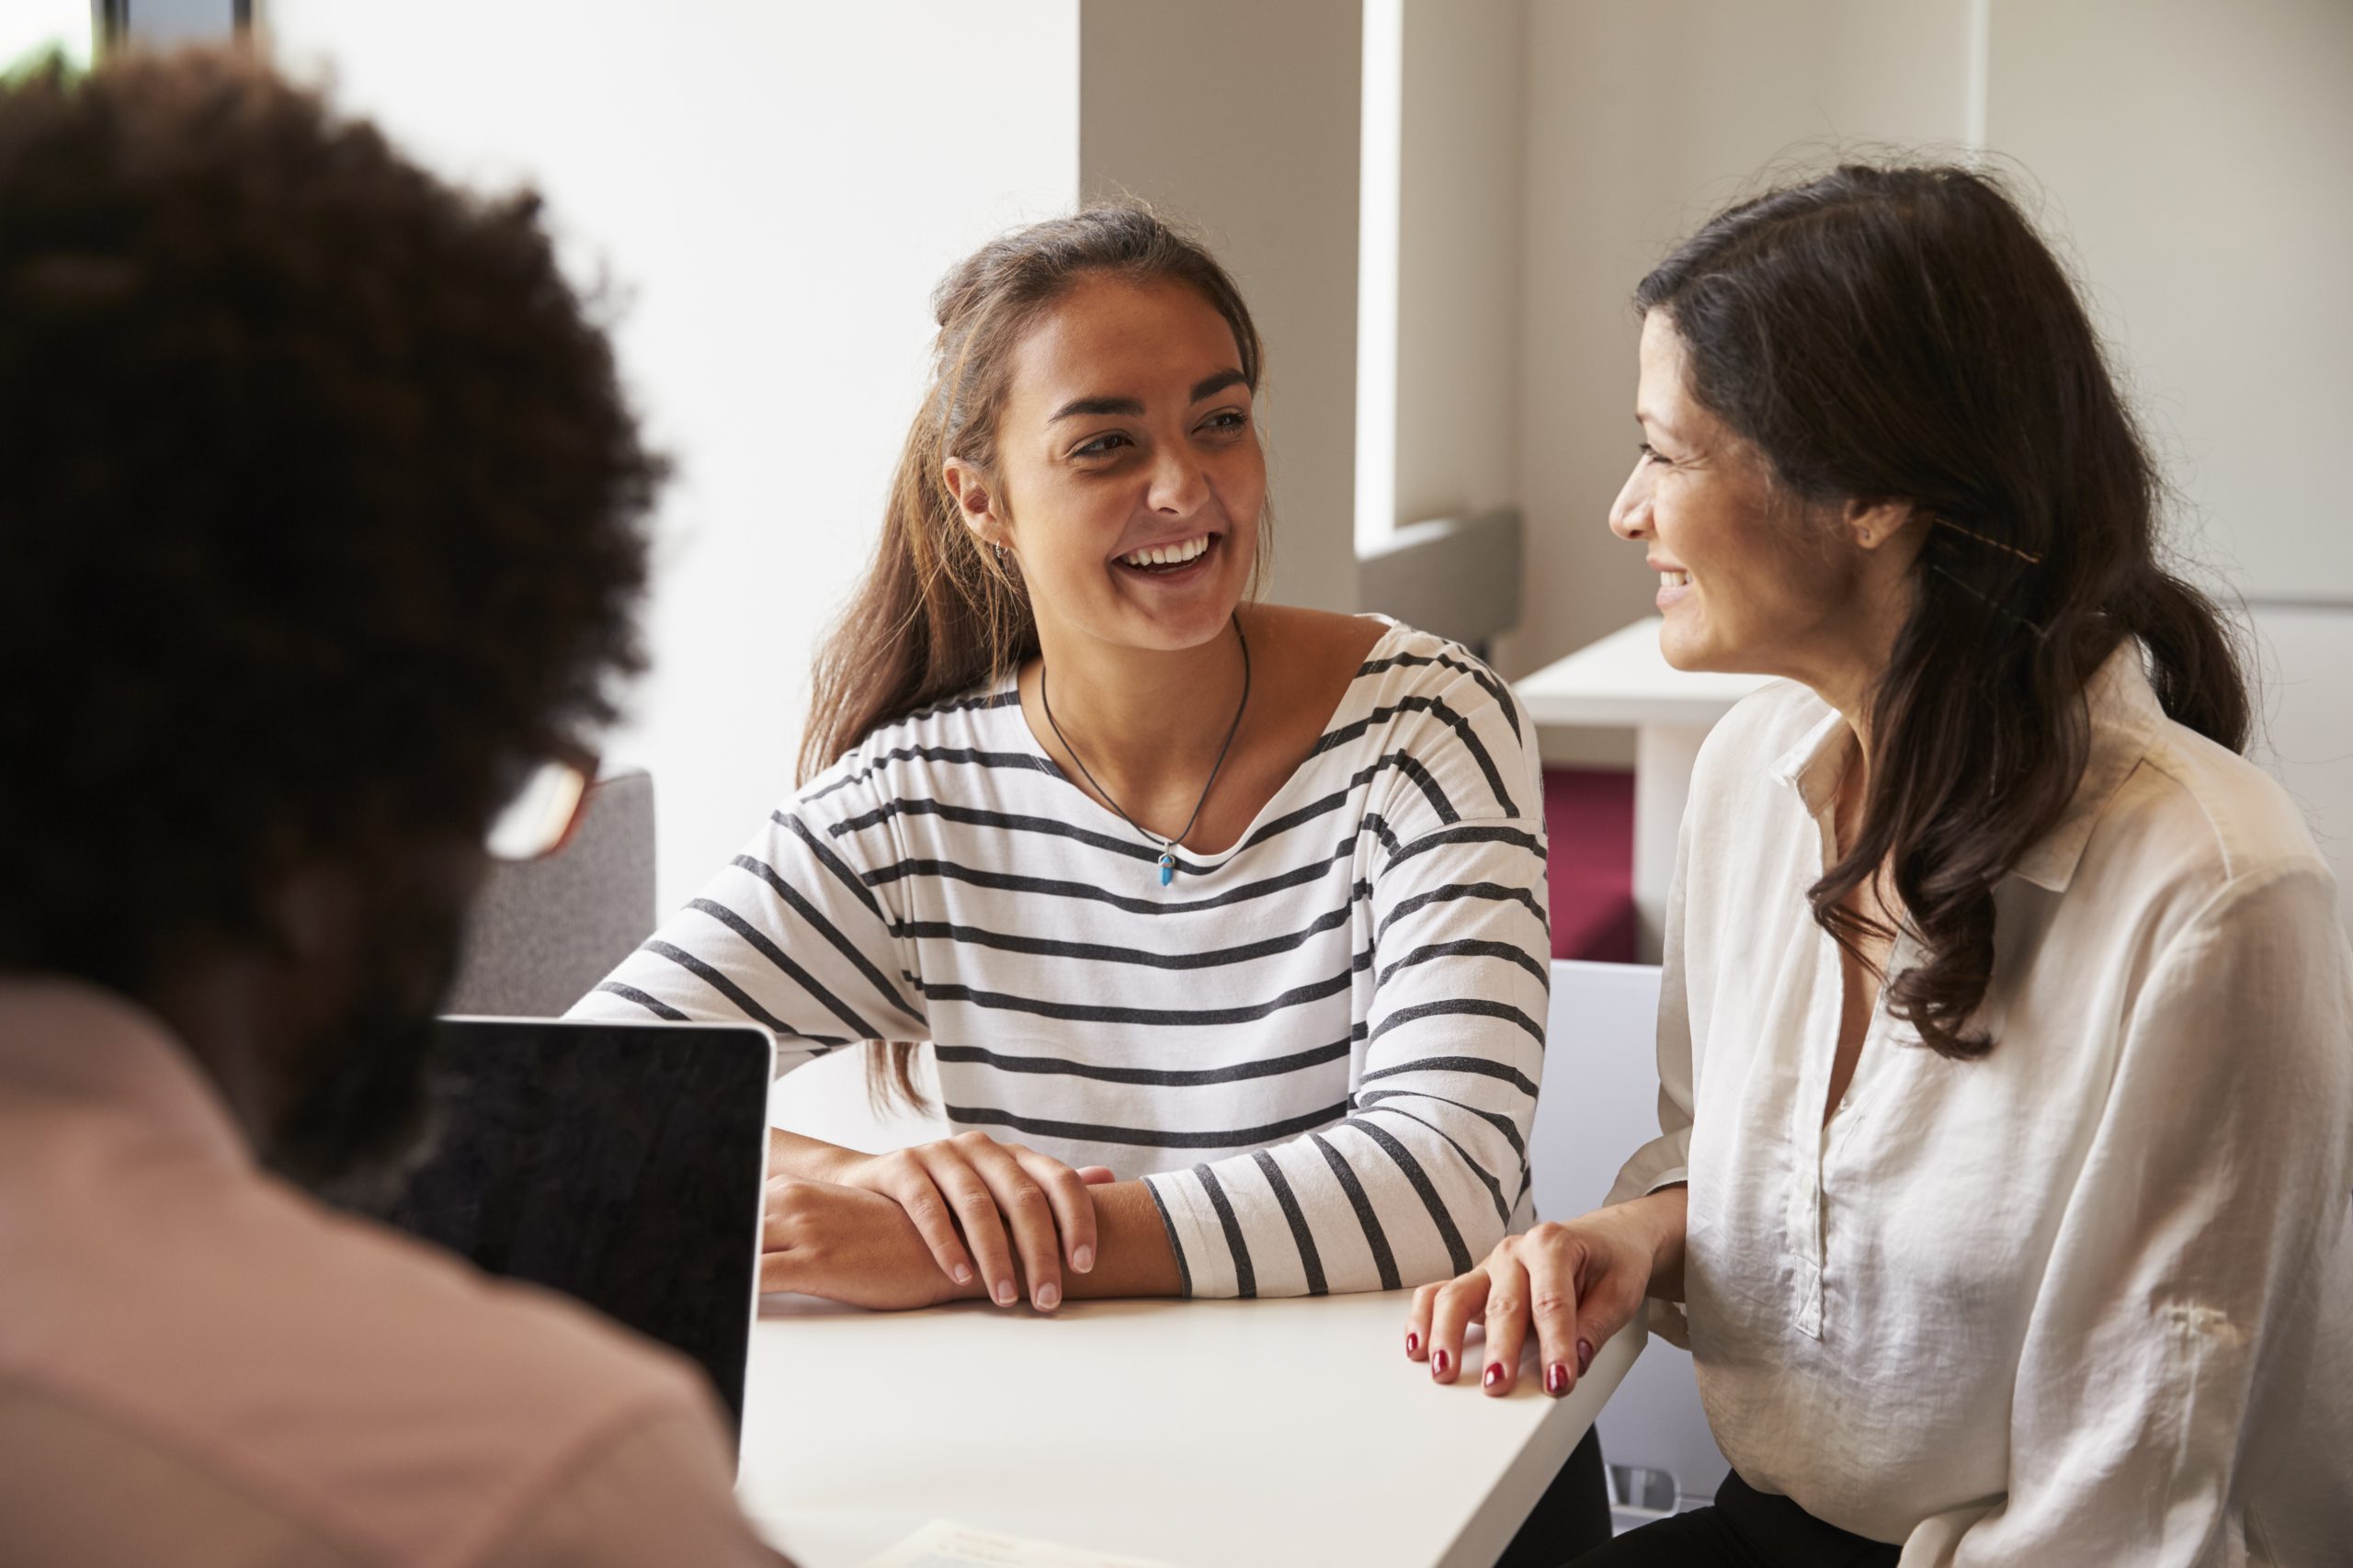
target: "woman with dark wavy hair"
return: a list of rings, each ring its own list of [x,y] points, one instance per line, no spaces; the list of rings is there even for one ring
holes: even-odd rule
[[[1417,1293],[1406,1346],[1446,1381],[1471,1321],[1483,1318],[1489,1392],[1509,1392],[1531,1324],[1546,1388],[1558,1394],[1638,1309],[1693,1353],[1704,1405],[1733,1471],[1713,1506],[1626,1535],[1581,1563],[2337,1563],[2353,1536],[2353,989],[2333,881],[2286,793],[2242,756],[2250,702],[2215,608],[2157,562],[2158,478],[2063,270],[1997,185],[1958,167],[1846,167],[1721,213],[1641,284],[1640,456],[1609,521],[1662,574],[1663,652],[1676,666],[1784,676],[1719,725],[1698,762],[1670,903],[1659,1033],[1663,1134],[1628,1163],[1607,1208],[1500,1243],[1480,1267]]]

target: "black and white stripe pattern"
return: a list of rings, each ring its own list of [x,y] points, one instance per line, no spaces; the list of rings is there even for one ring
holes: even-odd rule
[[[574,1011],[590,1016],[756,1019],[778,1032],[786,1067],[851,1040],[935,1040],[945,1115],[1068,1161],[1149,1177],[1192,1294],[1315,1294],[1415,1284],[1465,1268],[1529,1213],[1527,1144],[1542,1064],[1549,951],[1540,780],[1531,735],[1504,685],[1454,643],[1393,625],[1372,650],[1311,756],[1225,856],[1178,855],[1176,884],[1158,887],[1154,849],[1063,777],[1035,742],[1008,687],[886,725],[779,812],[739,857]]]

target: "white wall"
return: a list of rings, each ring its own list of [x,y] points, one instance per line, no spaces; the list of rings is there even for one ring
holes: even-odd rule
[[[2329,858],[2339,882],[2340,913],[2353,929],[2353,702],[2347,699],[2347,671],[2353,671],[2353,609],[2336,606],[2273,604],[2254,608],[2267,719],[2264,735],[2251,753],[2273,770],[2304,810],[2324,854]]]
[[[2046,197],[2045,222],[2066,242],[2117,362],[2180,497],[2175,536],[2190,562],[2249,607],[2267,724],[2252,750],[2302,802],[2337,870],[2347,917],[2353,920],[2353,710],[2343,682],[2353,663],[2353,519],[2342,460],[2353,422],[2353,187],[2344,163],[2353,148],[2353,6],[2343,0],[2248,0],[2222,8],[2189,0],[2077,0],[2067,6],[1991,0],[1986,125],[1989,146],[2016,159]]]
[[[2343,0],[2236,0],[2227,7],[2193,0],[1993,0],[1989,46],[1987,139],[2048,194],[2047,224],[2068,242],[2094,309],[2191,516],[2187,546],[2244,592],[2353,604],[2353,539],[2340,460],[2353,411],[2353,6]]]
[[[1525,48],[1518,496],[1529,520],[1523,628],[1499,651],[1506,674],[1536,668],[1647,612],[1652,575],[1605,531],[1606,510],[1631,461],[1634,324],[1624,300],[1672,242],[1772,168],[1818,161],[1829,149],[1956,149],[1974,136],[2020,180],[2037,218],[2075,266],[2130,394],[2179,494],[2174,536],[2190,566],[2249,609],[2268,730],[2252,749],[2305,803],[2353,907],[2353,705],[2341,700],[2341,671],[2353,665],[2353,542],[2337,457],[2353,425],[2353,293],[2342,282],[2353,247],[2353,187],[2342,165],[2353,138],[2353,7],[2339,0],[2258,0],[2223,8],[2195,0],[1927,0],[1897,7],[1854,0],[1667,0],[1637,9],[1583,0],[1529,0]],[[1625,754],[1608,736],[1547,733],[1554,760],[1607,760]]]
[[[656,780],[661,904],[678,903],[736,849],[791,783],[813,642],[871,548],[889,473],[920,390],[931,287],[956,257],[997,229],[1067,208],[1077,178],[1077,0],[862,0],[855,6],[682,0],[643,8],[540,0],[276,0],[266,15],[281,60],[333,66],[347,106],[369,113],[438,169],[469,179],[532,178],[549,198],[575,274],[620,285],[620,355],[641,407],[680,471],[661,518],[656,584],[647,621],[654,666],[608,756],[651,767]]]
[[[1406,0],[1404,6],[1399,175],[1393,524],[1472,514],[1511,500],[1518,494],[1522,120],[1520,61],[1526,8],[1521,0]]]

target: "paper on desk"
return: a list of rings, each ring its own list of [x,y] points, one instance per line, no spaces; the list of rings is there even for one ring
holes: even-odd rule
[[[1003,1535],[942,1521],[934,1521],[864,1564],[860,1568],[1169,1568],[1166,1564]]]

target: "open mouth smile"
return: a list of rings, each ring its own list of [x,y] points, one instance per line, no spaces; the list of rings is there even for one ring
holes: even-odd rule
[[[1222,535],[1206,533],[1162,545],[1149,546],[1116,559],[1115,564],[1124,571],[1145,576],[1162,579],[1190,576],[1203,570],[1218,550]]]

